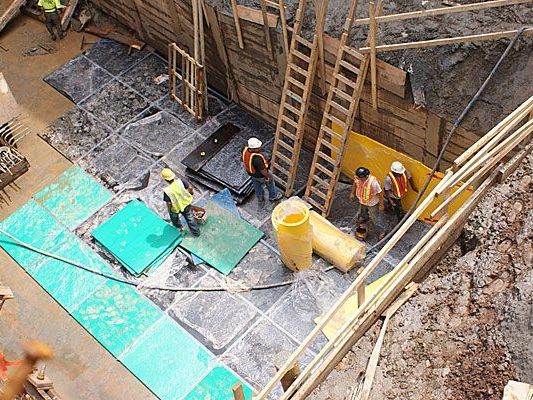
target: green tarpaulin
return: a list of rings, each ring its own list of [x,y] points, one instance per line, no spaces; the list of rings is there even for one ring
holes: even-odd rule
[[[104,223],[92,231],[92,236],[118,260],[129,271],[137,277],[145,270],[158,266],[176,247],[180,243],[182,236],[178,229],[168,224],[142,202],[138,200],[133,200]]]

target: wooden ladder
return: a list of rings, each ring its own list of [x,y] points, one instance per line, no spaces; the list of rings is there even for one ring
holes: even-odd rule
[[[325,216],[329,214],[335,191],[341,170],[341,162],[344,155],[347,137],[351,131],[352,124],[357,111],[369,63],[369,57],[363,55],[347,45],[348,33],[344,32],[342,36],[338,51],[334,73],[325,108],[305,193],[305,199]]]
[[[279,111],[271,163],[271,170],[278,186],[284,190],[285,196],[291,196],[293,189],[305,128],[305,121],[307,113],[315,75],[318,55],[318,33],[315,33],[311,43],[301,35],[302,20],[305,10],[305,0],[301,0],[296,15],[295,23],[292,35]],[[316,26],[317,32],[321,32],[322,27]]]

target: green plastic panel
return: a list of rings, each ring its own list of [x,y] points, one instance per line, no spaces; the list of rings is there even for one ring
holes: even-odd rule
[[[109,201],[112,199],[112,194],[84,171],[78,167],[74,166],[66,171],[54,182],[47,186],[33,197],[41,205],[47,209],[59,220],[70,229],[75,228]]]
[[[252,399],[252,390],[248,385],[237,378],[231,371],[224,367],[220,366],[210,371],[210,372],[185,398],[185,400],[234,400],[232,389],[239,381],[242,385],[246,400]]]
[[[190,391],[210,367],[214,357],[204,347],[188,334],[175,322],[170,317],[165,316],[140,340],[120,358],[121,362],[162,400],[176,400],[181,398]]]
[[[182,247],[199,257],[225,275],[229,274],[232,270],[249,251],[263,236],[263,232],[231,212],[211,201],[207,201],[205,207],[207,211],[207,219],[206,224],[201,226],[201,234],[198,238],[191,235],[185,236],[181,244]]]
[[[138,200],[133,200],[104,223],[92,231],[93,237],[112,254],[135,276],[139,276],[143,271],[157,266],[175,249],[182,239],[182,235],[177,228],[168,224],[142,202]]]
[[[39,261],[27,269],[28,273],[59,303],[70,313],[83,301],[108,280],[104,277],[97,275],[74,266],[52,258]],[[52,249],[53,253],[91,269],[111,275],[113,275],[112,269],[96,254],[91,249],[85,245],[73,234],[64,235],[64,239],[56,248]]]
[[[50,250],[56,246],[68,232],[64,227],[59,224],[47,210],[40,206],[35,201],[31,200],[10,216],[0,223],[0,228],[20,240],[42,250]],[[0,234],[0,246],[20,265],[26,270],[36,262],[45,260],[46,257],[19,245],[8,237]]]
[[[83,326],[109,351],[117,358],[138,338],[164,314],[151,302],[143,297],[134,289],[128,285],[109,280],[81,304],[72,314],[77,321]]]

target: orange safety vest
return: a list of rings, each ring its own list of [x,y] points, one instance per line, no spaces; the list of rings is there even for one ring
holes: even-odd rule
[[[246,171],[250,174],[255,174],[256,172],[254,167],[253,166],[253,156],[257,156],[261,157],[264,163],[266,169],[270,168],[268,162],[262,153],[254,153],[249,151],[248,147],[245,147],[243,151],[242,156],[243,161]]]
[[[398,179],[395,174],[389,171],[388,175],[392,183],[392,192],[394,197],[401,199],[407,193],[408,189],[408,179],[405,171]]]
[[[354,182],[356,189],[356,196],[361,204],[367,205],[369,201],[375,194],[372,188],[373,187],[373,183],[376,179],[374,176],[370,175],[362,185],[360,181],[357,177]]]

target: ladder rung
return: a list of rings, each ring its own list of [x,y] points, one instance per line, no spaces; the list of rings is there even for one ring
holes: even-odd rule
[[[344,126],[345,124],[346,123],[342,121],[338,118],[333,115],[332,115],[328,113],[324,113],[324,114],[326,118],[340,126]]]
[[[313,43],[310,42],[301,36],[297,34],[295,36],[296,41],[305,46],[309,48],[311,48],[313,47]]]
[[[278,136],[278,139],[277,144],[289,151],[292,152],[294,151],[294,148],[292,146],[285,142]]]
[[[295,114],[299,117],[301,115],[301,111],[293,106],[286,102],[284,102],[284,108],[285,108]],[[297,128],[297,125],[296,126]]]
[[[315,187],[311,187],[310,190],[313,193],[317,195],[323,199],[323,200],[327,200],[327,194],[325,194],[319,190]]]
[[[289,172],[285,168],[280,165],[276,163],[273,163],[272,166],[272,168],[276,169],[278,171],[282,172],[284,175],[289,176]]]
[[[343,60],[340,60],[339,63],[341,66],[355,73],[356,74],[360,74],[360,69],[353,65]]]
[[[280,7],[280,5],[279,4],[269,0],[265,0],[265,4],[268,6],[279,9]]]
[[[311,60],[309,56],[307,56],[301,52],[295,49],[293,49],[290,54],[297,57],[298,58],[308,63],[310,63]]]
[[[296,135],[290,132],[284,128],[283,127],[279,127],[278,129],[278,133],[282,133],[284,135],[288,137],[294,141],[296,141]],[[286,118],[286,122],[291,120],[287,118],[285,116],[281,116],[284,120],[285,122],[285,119]]]
[[[330,128],[326,126],[322,126],[321,129],[323,131],[329,135],[337,139],[342,143],[344,140],[343,136],[340,134],[334,131]]]
[[[279,151],[275,154],[275,158],[276,157],[282,160],[287,164],[290,166],[291,164],[292,166],[292,160],[284,155],[280,152]]]
[[[349,102],[353,101],[352,97],[338,88],[333,88],[332,90],[334,94],[343,99]]]
[[[306,70],[293,63],[290,63],[289,65],[291,69],[295,71],[306,78],[307,80],[308,72]]]
[[[323,166],[317,163],[315,163],[315,168],[319,170],[325,174],[332,178],[334,177],[334,173]]]
[[[287,79],[289,83],[298,87],[303,90],[305,89],[305,84],[301,82],[298,81],[292,77],[288,76]]]
[[[348,46],[343,46],[343,51],[360,60],[363,61],[365,60],[365,56],[354,49]]]
[[[293,92],[294,91],[287,90],[287,95],[293,99],[301,103],[303,103],[303,101],[302,97]]]
[[[341,152],[340,148],[339,148],[330,142],[325,139],[324,138],[321,142],[321,145],[323,145],[327,147],[331,150],[335,152],[340,155],[341,153]]]
[[[321,151],[319,151],[318,154],[318,156],[332,165],[336,167],[337,165],[337,161],[331,157]],[[323,142],[324,141],[320,142],[323,143]]]
[[[313,199],[309,197],[306,197],[306,201],[317,209],[321,211],[324,211],[324,206],[320,204]]]
[[[354,81],[350,80],[344,76],[340,74],[335,75],[336,80],[337,79],[341,82],[348,86],[354,88],[352,89],[356,89],[356,84]]]
[[[330,183],[327,182],[316,175],[313,175],[311,178],[318,183],[327,188],[330,186]]]
[[[344,107],[334,101],[330,101],[329,104],[338,110],[342,112],[347,116],[350,114],[350,111]]]

